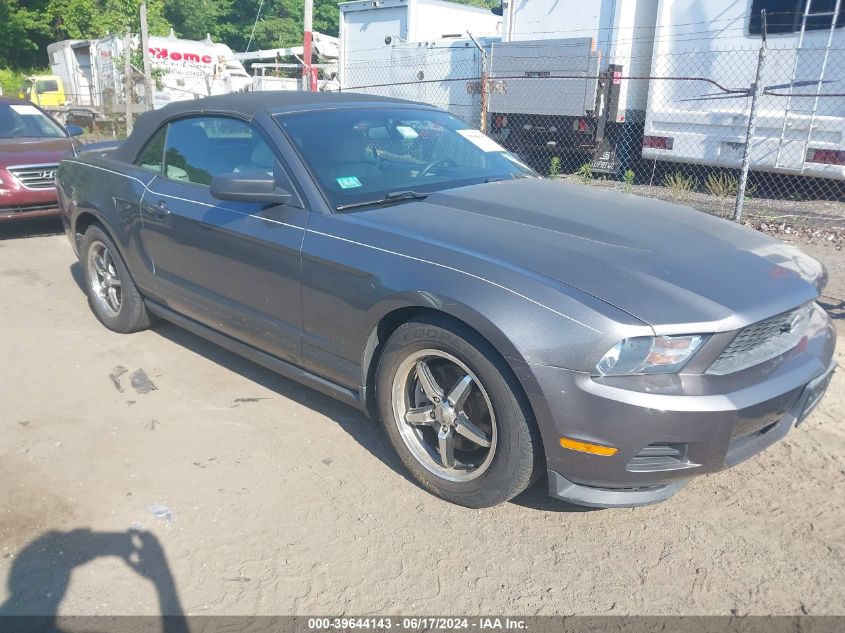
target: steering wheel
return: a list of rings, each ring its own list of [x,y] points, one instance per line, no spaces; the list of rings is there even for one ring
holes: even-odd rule
[[[453,160],[449,159],[436,159],[426,164],[423,168],[419,173],[418,176],[423,177],[427,176],[431,170],[438,166],[452,167],[456,167],[457,165]]]
[[[26,127],[21,124],[17,124],[8,131],[9,138],[16,138],[19,132],[25,135],[27,131]]]

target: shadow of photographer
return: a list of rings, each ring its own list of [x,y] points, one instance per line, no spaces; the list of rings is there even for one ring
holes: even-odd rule
[[[188,633],[188,628],[174,581],[164,551],[155,535],[147,531],[131,530],[124,532],[95,532],[88,529],[79,529],[66,532],[48,532],[26,546],[14,560],[8,578],[8,600],[0,606],[0,632],[10,623],[15,631],[37,631],[41,633],[62,633],[58,610],[67,590],[73,569],[98,558],[113,557],[121,559],[130,569],[154,585],[158,600],[158,613],[162,614],[160,630],[167,633]]]

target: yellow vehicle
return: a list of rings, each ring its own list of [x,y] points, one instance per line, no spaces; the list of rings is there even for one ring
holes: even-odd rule
[[[57,75],[36,75],[27,77],[20,89],[19,93],[19,97],[30,101],[42,107],[54,107],[66,105],[67,101],[62,81]]]

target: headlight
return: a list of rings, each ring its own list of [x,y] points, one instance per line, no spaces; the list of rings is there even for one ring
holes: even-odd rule
[[[706,339],[706,335],[686,335],[680,336],[637,337],[623,340],[606,353],[596,365],[593,375],[604,376],[615,376],[639,374],[672,373],[679,371]]]

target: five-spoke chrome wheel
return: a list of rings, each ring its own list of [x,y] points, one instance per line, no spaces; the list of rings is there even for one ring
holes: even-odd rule
[[[117,265],[110,251],[104,243],[98,240],[91,243],[88,253],[87,267],[90,287],[99,306],[108,316],[117,316],[121,309],[122,301],[122,285]]]
[[[489,467],[495,453],[497,438],[496,420],[490,398],[475,374],[459,359],[441,350],[426,349],[415,352],[404,359],[395,374],[392,392],[394,416],[401,438],[414,457],[429,471],[449,481],[468,481],[481,476]]]

